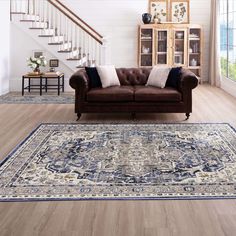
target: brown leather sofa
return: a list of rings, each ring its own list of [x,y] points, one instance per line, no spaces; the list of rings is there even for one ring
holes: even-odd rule
[[[83,69],[74,73],[70,79],[70,86],[75,89],[75,111],[79,119],[82,113],[101,113],[126,112],[135,115],[135,113],[186,113],[187,119],[188,119],[192,110],[192,91],[198,84],[198,79],[192,72],[186,69],[182,69],[181,76],[178,88],[166,87],[162,89],[156,87],[144,86],[147,82],[151,69],[125,68],[119,68],[121,69],[116,69],[121,86],[115,86],[107,88],[90,88],[90,84],[88,76]]]

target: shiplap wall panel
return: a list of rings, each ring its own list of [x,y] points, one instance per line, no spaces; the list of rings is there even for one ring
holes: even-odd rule
[[[148,8],[148,0],[61,0],[83,19],[103,35],[108,37],[111,53],[110,61],[117,67],[133,67],[137,66],[137,62],[138,34],[137,35],[138,25],[142,23],[141,17],[142,13],[147,12]],[[204,31],[204,44],[203,67],[203,80],[208,80],[208,66],[209,44],[210,14],[210,0],[190,0],[190,17],[191,23],[202,24]]]

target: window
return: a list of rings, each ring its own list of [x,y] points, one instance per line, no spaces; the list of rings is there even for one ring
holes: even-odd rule
[[[236,1],[234,0],[220,0],[220,44],[221,64],[221,68],[222,74],[223,76],[232,80],[236,81]]]

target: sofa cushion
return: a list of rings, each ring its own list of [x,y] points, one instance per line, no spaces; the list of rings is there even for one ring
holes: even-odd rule
[[[116,86],[120,85],[120,82],[114,65],[109,65],[105,66],[100,66],[96,67],[101,80],[102,86],[103,88],[107,88],[112,86]]]
[[[85,67],[86,72],[89,78],[90,87],[93,88],[102,87],[102,86],[99,74],[98,73],[96,67]]]
[[[176,90],[176,89],[169,87],[163,89],[151,86],[135,86],[135,101],[140,102],[173,102],[180,101],[182,100],[182,96],[181,93]]]
[[[103,88],[95,88],[88,91],[87,96],[87,101],[92,102],[122,102],[133,101],[134,99],[134,87],[132,86],[111,86],[113,87]]]
[[[171,69],[169,74],[168,77],[166,84],[166,87],[170,87],[177,88],[179,87],[180,79],[181,79],[181,75],[182,67],[175,67]]]
[[[146,85],[149,86],[154,86],[159,88],[163,88],[165,87],[168,76],[171,69],[170,67],[166,66],[154,66],[150,74]]]

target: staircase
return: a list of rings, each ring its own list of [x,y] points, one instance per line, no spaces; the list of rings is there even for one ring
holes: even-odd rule
[[[11,21],[32,37],[54,56],[57,58],[73,71],[74,71],[78,68],[82,68],[86,66],[94,66],[103,63],[105,54],[104,37],[97,32],[62,3],[57,0],[10,0],[11,6]]]

